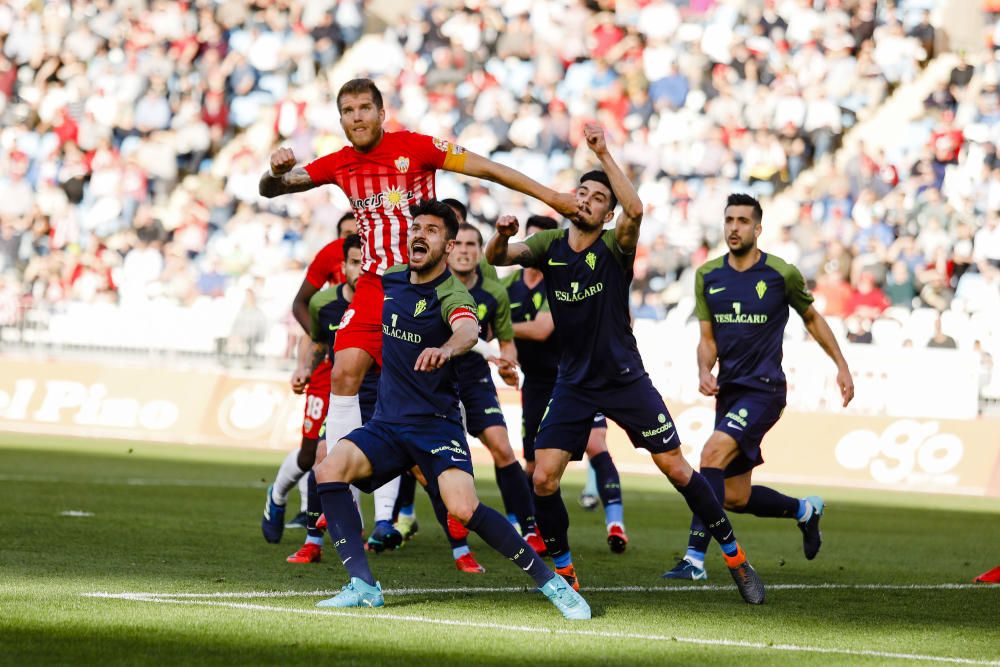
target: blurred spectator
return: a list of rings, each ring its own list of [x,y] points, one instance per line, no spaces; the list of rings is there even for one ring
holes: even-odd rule
[[[940,316],[934,320],[934,333],[927,343],[927,348],[952,349],[957,349],[957,345],[954,339],[943,332],[941,320]]]
[[[255,293],[252,289],[247,289],[245,293],[245,299],[233,322],[232,328],[229,338],[229,351],[244,354],[249,357],[257,356],[257,348],[267,335],[269,322],[265,314],[257,305]]]
[[[845,308],[848,315],[854,315],[863,320],[871,321],[877,319],[890,304],[889,300],[876,282],[875,276],[866,271],[861,273],[857,287],[852,293],[846,304]]]
[[[911,310],[916,294],[916,286],[914,277],[906,263],[901,260],[897,260],[893,263],[886,281],[885,294],[892,306],[899,306]]]

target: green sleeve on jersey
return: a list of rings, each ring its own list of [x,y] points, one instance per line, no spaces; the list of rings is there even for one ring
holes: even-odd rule
[[[813,302],[814,298],[806,287],[803,276],[796,267],[773,255],[767,254],[766,264],[780,274],[784,280],[786,298],[790,306],[802,316]]]
[[[530,262],[523,263],[523,266],[541,266],[547,254],[549,246],[556,240],[564,236],[565,230],[558,229],[541,231],[534,234],[527,238],[524,242],[528,247],[532,254]]]
[[[601,238],[612,254],[620,265],[627,270],[632,268],[636,255],[634,250],[630,253],[626,253],[620,246],[617,241],[614,228],[606,230],[602,233]]]
[[[338,287],[331,287],[322,290],[316,293],[310,298],[309,305],[310,323],[311,321],[310,331],[311,339],[318,343],[326,341],[326,332],[322,331],[319,320],[320,311],[325,306],[331,302],[336,300],[338,296]]]
[[[487,262],[485,255],[480,261],[478,267],[482,276],[485,278],[495,280],[499,280],[499,277],[495,267]]]
[[[482,288],[496,300],[497,305],[492,324],[493,333],[499,341],[509,341],[514,339],[511,315],[511,310],[509,297],[506,291],[498,281],[484,278]]]
[[[408,264],[396,264],[384,270],[383,275],[400,272],[404,271],[408,269]]]
[[[436,291],[438,298],[441,303],[441,317],[447,325],[450,317],[455,310],[465,307],[475,316],[477,310],[475,302],[465,286],[453,275],[436,287]]]
[[[709,273],[723,266],[725,255],[705,262],[696,272],[695,299],[696,297],[695,314],[700,321],[712,321],[712,316],[705,297],[704,277]]]

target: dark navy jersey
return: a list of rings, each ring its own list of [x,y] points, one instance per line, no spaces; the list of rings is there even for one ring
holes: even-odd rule
[[[784,390],[786,382],[782,367],[784,329],[789,317],[789,305],[801,315],[812,305],[813,297],[807,290],[801,273],[793,266],[773,255],[762,253],[760,260],[746,271],[737,271],[730,266],[727,254],[702,264],[696,274],[696,314],[699,320],[711,322],[719,361],[718,386],[736,385],[777,390]]]
[[[344,314],[351,304],[344,296],[345,285],[339,284],[319,291],[310,298],[309,309],[311,320],[311,336],[313,341],[327,345],[329,359],[334,360],[334,341]],[[359,401],[364,408],[363,413],[372,414],[377,398],[379,375],[377,366],[373,364],[364,378],[359,393]]]
[[[518,355],[518,361],[525,376],[533,380],[555,382],[558,369],[558,349],[555,335],[551,335],[546,341],[515,339]],[[519,269],[505,279],[510,306],[512,323],[529,322],[535,320],[539,314],[550,310],[543,280],[533,287],[528,287],[524,280],[523,270]]]
[[[476,312],[480,325],[479,337],[484,340],[496,339],[503,341],[509,341],[513,339],[510,304],[506,291],[501,283],[484,275],[481,270],[477,268],[477,282],[468,290],[476,305]],[[455,358],[456,372],[460,381],[473,381],[491,375],[487,360],[478,353],[471,353]]]
[[[631,326],[629,308],[629,288],[633,274],[634,253],[626,253],[619,247],[613,229],[606,230],[591,246],[577,253],[569,245],[567,230],[559,229],[536,233],[524,241],[533,255],[525,265],[539,268],[545,277],[546,291],[555,326],[555,334],[560,351],[558,381],[586,389],[597,390],[627,385],[646,375]]]
[[[378,402],[374,419],[391,423],[418,423],[436,419],[445,419],[461,424],[454,360],[431,372],[414,371],[416,361],[423,349],[442,346],[452,335],[452,324],[463,318],[475,319],[475,305],[467,289],[447,270],[431,283],[411,284],[409,266],[404,264],[391,267],[382,277],[384,300],[382,309],[383,359]]]

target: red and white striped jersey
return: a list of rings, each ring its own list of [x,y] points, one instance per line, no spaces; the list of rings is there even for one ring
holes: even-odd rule
[[[410,207],[423,200],[435,198],[435,172],[446,164],[459,166],[464,162],[465,150],[449,142],[413,132],[386,132],[378,145],[369,153],[361,153],[350,146],[315,160],[304,167],[315,185],[334,184],[343,190],[350,200],[357,220],[358,232],[362,240],[363,270],[381,275],[388,267],[408,261],[408,230],[411,220]]]

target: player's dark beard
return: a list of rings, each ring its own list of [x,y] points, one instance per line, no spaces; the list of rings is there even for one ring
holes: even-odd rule
[[[734,256],[739,257],[743,257],[747,255],[753,249],[754,245],[752,241],[750,242],[741,242],[740,245],[734,248],[730,246],[730,251]]]
[[[595,223],[578,219],[574,217],[568,218],[571,225],[586,233],[592,232],[603,227],[603,217]]]
[[[419,267],[411,267],[418,274],[426,274],[434,271],[438,265],[443,261],[445,253],[443,249],[439,249],[436,253],[434,248],[429,247],[427,251],[423,265]]]

